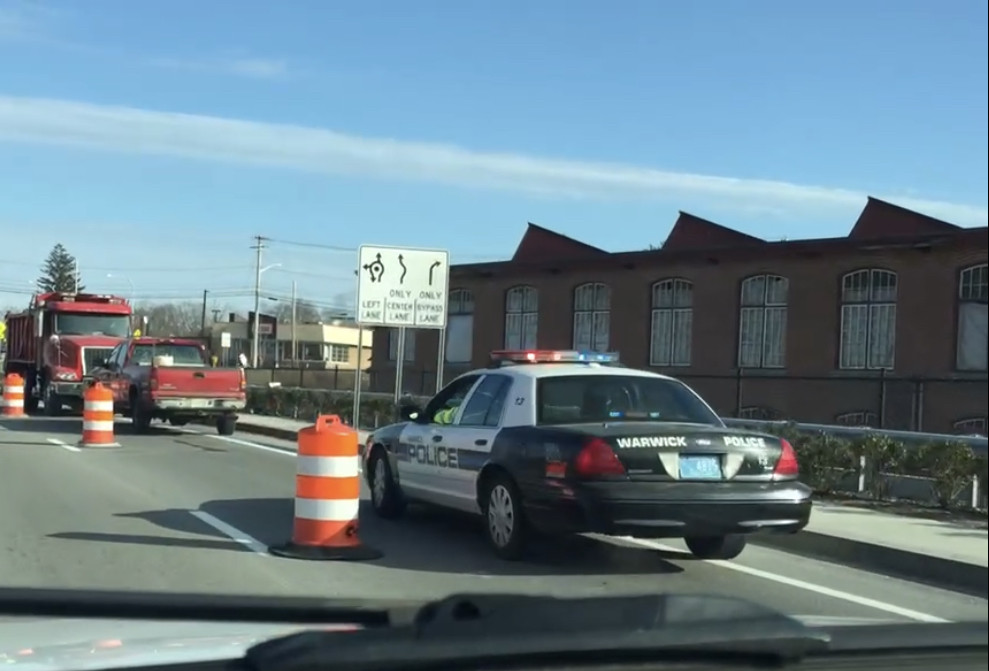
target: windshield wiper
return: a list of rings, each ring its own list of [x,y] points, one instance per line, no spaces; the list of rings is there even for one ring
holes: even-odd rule
[[[516,595],[461,595],[422,606],[409,625],[344,633],[306,632],[264,642],[250,649],[245,657],[246,667],[254,671],[307,671],[311,669],[369,671],[399,667],[425,669],[527,660],[580,661],[627,659],[717,659],[724,655],[758,664],[781,664],[827,648],[830,635],[811,629],[796,619],[748,601],[719,596],[665,595],[570,599]]]

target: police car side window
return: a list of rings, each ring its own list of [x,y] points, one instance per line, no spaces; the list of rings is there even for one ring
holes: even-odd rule
[[[511,379],[503,375],[486,375],[472,394],[460,418],[459,425],[466,426],[497,426],[500,420],[506,396],[511,385]]]
[[[427,405],[424,412],[426,422],[432,422],[437,412],[449,408],[454,408],[460,405],[474,386],[479,378],[476,374],[459,378],[440,391]]]

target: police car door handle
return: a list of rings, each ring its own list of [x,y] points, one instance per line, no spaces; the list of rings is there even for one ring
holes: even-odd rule
[[[473,442],[477,446],[484,446],[488,443],[487,439],[478,439]]]
[[[432,441],[435,442],[441,442],[442,440],[442,436],[438,434],[434,434],[432,437]]]

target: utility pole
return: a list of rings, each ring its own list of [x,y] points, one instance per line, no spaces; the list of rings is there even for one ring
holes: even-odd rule
[[[207,322],[207,310],[208,290],[204,289],[203,294],[202,304],[201,321],[201,336],[206,336],[207,330],[206,326]]]
[[[293,280],[292,285],[291,312],[291,356],[293,364],[291,365],[295,366],[298,359],[297,352],[297,333],[296,329],[297,317],[297,282]]]
[[[262,267],[262,257],[265,237],[258,235],[255,238],[255,244],[252,248],[256,250],[256,265],[254,299],[254,310],[251,359],[252,368],[257,368],[259,360],[260,328],[260,298]]]

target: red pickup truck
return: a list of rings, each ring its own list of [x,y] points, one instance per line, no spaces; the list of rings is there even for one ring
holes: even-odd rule
[[[246,379],[243,369],[211,367],[206,349],[197,340],[143,337],[125,340],[114,348],[106,360],[90,376],[113,391],[115,411],[131,417],[136,431],[141,434],[148,430],[152,419],[167,421],[174,426],[182,426],[194,420],[213,419],[220,435],[234,434],[238,413],[246,406]]]

